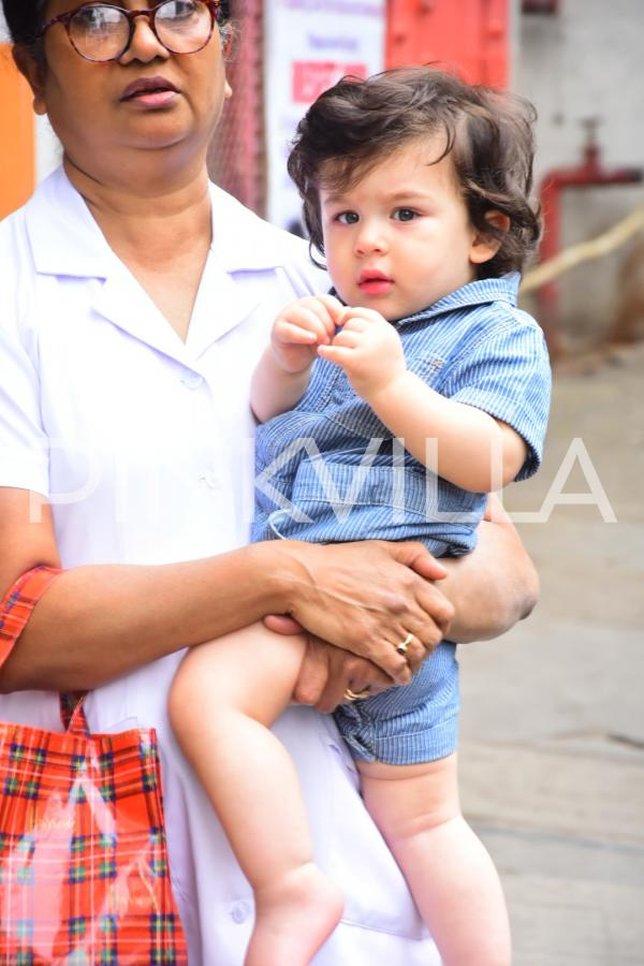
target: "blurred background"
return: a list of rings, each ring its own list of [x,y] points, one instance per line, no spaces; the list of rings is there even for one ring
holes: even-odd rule
[[[525,275],[520,299],[544,326],[555,372],[553,410],[543,469],[534,480],[509,489],[503,496],[542,575],[542,600],[531,618],[497,641],[461,649],[464,701],[461,756],[464,808],[497,860],[509,898],[518,966],[629,966],[644,963],[644,505],[644,180],[644,0],[327,0],[231,0],[231,12],[239,27],[229,72],[234,92],[209,155],[212,178],[262,215],[293,230],[299,230],[299,202],[285,175],[284,162],[295,124],[313,98],[345,73],[364,75],[402,64],[437,62],[474,82],[509,87],[532,100],[538,109],[536,184],[546,222],[541,251]],[[46,120],[32,116],[29,91],[13,69],[8,42],[0,45],[0,218],[18,206],[59,162],[58,146]]]
[[[574,266],[538,288],[525,287],[524,297],[548,332],[553,356],[570,347],[590,349],[605,341],[626,341],[642,336],[644,254],[641,239],[644,163],[644,81],[640,50],[644,33],[644,2],[636,0],[443,0],[231,0],[229,6],[239,28],[235,52],[229,66],[235,97],[228,104],[210,160],[214,179],[268,219],[292,228],[299,223],[299,203],[285,173],[284,161],[295,124],[312,99],[344,73],[365,74],[401,64],[438,62],[475,82],[510,87],[533,101],[539,111],[536,183],[547,222],[540,259],[549,260],[574,245],[599,239],[592,251],[573,251]],[[58,162],[58,147],[46,120],[33,118],[28,91],[12,66],[9,45],[0,43],[0,218],[21,203]]]

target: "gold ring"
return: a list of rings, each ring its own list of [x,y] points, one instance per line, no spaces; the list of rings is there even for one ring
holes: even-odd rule
[[[410,644],[413,642],[414,637],[412,633],[410,632],[403,641],[395,647],[397,653],[404,656],[406,653]]]
[[[356,700],[362,700],[370,696],[369,687],[364,687],[361,691],[355,692],[348,688],[344,691],[344,696],[347,701],[352,702]]]

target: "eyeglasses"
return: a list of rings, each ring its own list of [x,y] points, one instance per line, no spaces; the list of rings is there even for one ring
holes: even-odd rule
[[[102,63],[119,60],[130,45],[134,33],[136,17],[146,17],[149,25],[160,44],[172,53],[185,54],[195,53],[207,45],[212,35],[215,22],[219,22],[223,17],[220,0],[165,0],[151,9],[128,10],[114,5],[86,3],[73,10],[53,18],[45,23],[40,32],[40,37],[56,23],[62,23],[73,47],[80,56],[89,61]]]

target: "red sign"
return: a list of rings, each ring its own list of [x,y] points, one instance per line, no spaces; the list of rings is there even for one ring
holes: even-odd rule
[[[348,74],[363,78],[367,77],[368,72],[367,65],[363,63],[352,63],[309,61],[295,61],[292,66],[292,100],[297,103],[310,104],[323,92],[332,86],[344,76]]]

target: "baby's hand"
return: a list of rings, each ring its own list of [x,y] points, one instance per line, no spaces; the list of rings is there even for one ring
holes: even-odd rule
[[[327,294],[315,297],[306,297],[290,303],[278,316],[273,326],[271,340],[273,354],[279,366],[285,371],[291,373],[301,372],[309,367],[317,355],[317,346],[330,344],[338,326],[342,323],[346,309],[335,297]]]
[[[320,356],[338,364],[343,368],[356,393],[368,402],[407,370],[401,340],[394,326],[375,310],[357,307],[344,310],[343,329],[333,339],[330,345],[322,344],[317,351]]]

